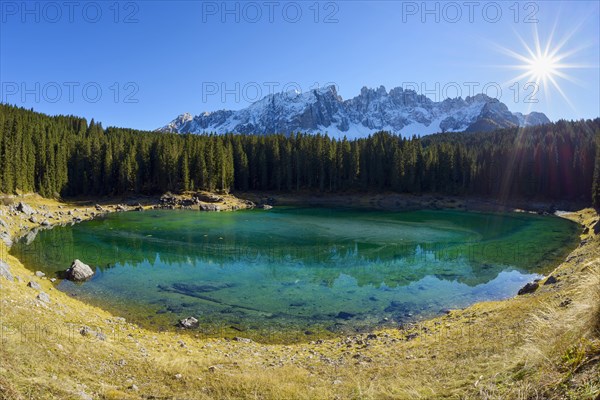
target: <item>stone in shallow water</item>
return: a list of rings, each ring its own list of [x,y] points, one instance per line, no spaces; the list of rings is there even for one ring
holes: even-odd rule
[[[189,317],[184,319],[180,320],[179,325],[182,328],[187,329],[191,329],[196,328],[199,326],[199,322],[196,318],[192,317]]]
[[[342,311],[337,314],[336,318],[345,319],[343,320],[348,320],[354,317],[356,314],[351,313],[343,311]]]
[[[399,301],[391,301],[389,306],[384,309],[385,312],[407,312],[411,308],[404,303]]]
[[[71,266],[65,273],[66,279],[73,281],[84,281],[90,278],[94,275],[94,272],[89,265],[85,264],[77,259],[73,261]]]
[[[226,283],[202,284],[197,284],[189,283],[180,282],[172,284],[172,289],[177,292],[183,294],[191,295],[201,293],[206,293],[220,290],[232,287],[233,285]]]
[[[166,311],[177,314],[177,313],[181,313],[183,311],[183,307],[179,305],[170,305],[166,307]]]

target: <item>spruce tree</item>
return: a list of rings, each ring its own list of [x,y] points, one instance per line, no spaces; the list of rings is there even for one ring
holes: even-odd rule
[[[595,164],[594,173],[592,181],[592,202],[593,206],[596,210],[600,211],[600,130],[596,130],[596,149]]]

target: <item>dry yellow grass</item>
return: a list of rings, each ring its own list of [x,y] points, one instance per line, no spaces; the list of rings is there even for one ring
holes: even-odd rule
[[[599,293],[600,237],[587,235],[588,242],[574,251],[555,272],[561,275],[559,285],[542,285],[537,293],[499,302],[485,302],[414,326],[408,330],[392,329],[376,332],[376,338],[365,335],[289,345],[233,342],[222,339],[206,339],[176,332],[154,332],[140,328],[100,309],[80,302],[55,289],[48,280],[38,278],[7,252],[6,246],[0,242],[0,254],[20,281],[10,282],[0,276],[0,399],[408,399],[453,398],[520,399],[551,398],[594,399],[600,392],[599,363]],[[31,279],[39,282],[52,301],[48,306],[36,299],[37,291],[26,286]],[[588,225],[597,216],[591,209],[567,216]],[[30,196],[28,203],[58,211],[59,203]],[[106,340],[79,334],[83,325],[106,334]],[[62,204],[64,212],[78,206]]]

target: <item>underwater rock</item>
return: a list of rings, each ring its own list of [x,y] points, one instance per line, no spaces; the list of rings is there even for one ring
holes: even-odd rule
[[[228,283],[218,284],[204,284],[182,283],[173,283],[172,286],[173,290],[179,293],[188,295],[192,294],[212,292],[215,291],[232,287],[234,285]]]
[[[174,314],[180,313],[183,311],[183,307],[179,305],[170,305],[166,307],[166,310],[172,313],[176,313]]]
[[[343,324],[339,323],[336,323],[332,325],[325,328],[327,331],[338,334],[339,333],[343,331],[345,327]]]
[[[390,305],[383,310],[386,312],[408,312],[408,308],[406,304],[398,301],[391,301]]]
[[[343,311],[342,311],[337,314],[336,318],[345,319],[343,320],[348,320],[354,317],[355,317],[356,314],[351,313]]]
[[[236,325],[230,325],[230,328],[239,332],[244,332],[245,330],[244,328]]]
[[[30,245],[35,239],[36,238],[39,231],[38,229],[32,229],[24,236],[22,240],[26,245]]]

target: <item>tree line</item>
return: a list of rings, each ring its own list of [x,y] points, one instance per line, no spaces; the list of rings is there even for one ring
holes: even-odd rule
[[[409,193],[429,193],[551,200],[573,200],[591,202],[600,207],[600,120],[560,121],[552,124],[479,133],[444,133],[422,137],[404,138],[385,132],[354,140],[331,138],[323,134],[261,135],[172,134],[111,127],[104,129],[100,123],[73,116],[50,116],[10,105],[0,104],[0,192],[36,192],[48,197],[91,195],[152,194],[170,191],[210,190],[261,191],[298,191],[307,190],[327,192],[360,191],[391,191]]]

